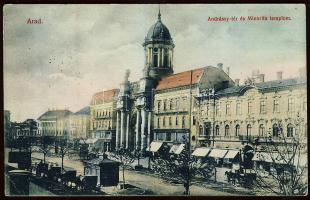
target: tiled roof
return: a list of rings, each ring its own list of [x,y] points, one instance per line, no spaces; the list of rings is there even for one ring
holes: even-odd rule
[[[90,115],[90,107],[88,106],[85,107],[73,114],[78,115]]]
[[[259,90],[265,91],[263,90],[277,89],[294,86],[297,85],[306,84],[306,80],[302,79],[294,78],[295,79],[290,79],[278,80],[270,81],[266,82],[258,83],[253,86],[241,85],[243,86],[236,86],[224,89],[217,92],[218,95],[230,95],[242,93],[242,91],[246,91],[247,89],[255,87]]]
[[[100,104],[109,102],[113,101],[114,97],[117,95],[119,90],[117,89],[111,89],[113,90],[109,90],[101,92],[96,93],[93,95],[92,102],[90,103],[95,104]]]
[[[71,114],[72,114],[72,112],[68,110],[51,110],[46,112],[37,119],[40,120],[55,118],[60,118],[65,117]]]
[[[191,70],[189,71],[187,71],[171,75],[160,80],[157,87],[156,86],[156,90],[161,90],[173,88],[190,85],[191,79]],[[194,84],[198,83],[203,74],[204,70],[204,68],[200,68],[198,69],[192,70],[192,84]]]

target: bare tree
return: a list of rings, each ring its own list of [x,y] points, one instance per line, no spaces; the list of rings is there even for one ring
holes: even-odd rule
[[[42,136],[41,138],[41,142],[39,148],[40,146],[40,150],[43,154],[43,162],[45,165],[46,161],[46,156],[48,153],[48,152],[54,147],[50,145],[53,143],[53,142],[51,138],[47,136]]]
[[[206,179],[210,179],[213,174],[214,169],[215,165],[210,161],[204,161],[195,157],[190,155],[185,145],[185,149],[178,155],[174,154],[167,155],[163,155],[153,160],[152,167],[153,171],[158,174],[163,178],[167,180],[175,182],[182,183],[185,189],[184,194],[189,195],[190,191],[191,180],[198,177],[202,177]]]
[[[120,163],[122,170],[123,188],[124,190],[125,188],[125,171],[126,167],[130,167],[130,166],[135,160],[135,156],[133,152],[132,152],[128,149],[125,148],[121,148],[117,150],[109,155],[112,159],[118,161]]]
[[[68,146],[67,140],[65,139],[60,139],[59,142],[60,150],[59,154],[60,153],[62,161],[61,168],[63,171],[64,169],[64,158],[65,156],[68,152],[70,148]]]
[[[257,178],[256,183],[258,187],[273,193],[281,195],[303,195],[307,194],[307,182],[308,182],[306,173],[307,161],[306,162],[307,156],[303,157],[307,152],[306,138],[304,136],[301,131],[301,123],[304,121],[298,117],[289,127],[285,127],[287,131],[286,135],[284,134],[282,121],[278,121],[274,126],[272,130],[269,130],[269,136],[262,146],[263,153],[258,156],[260,156],[259,160],[265,161],[267,160],[271,162],[271,165],[275,170],[269,173],[269,176],[263,176],[264,170],[256,169]]]

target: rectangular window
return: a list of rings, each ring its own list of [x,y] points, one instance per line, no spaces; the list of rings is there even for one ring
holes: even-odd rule
[[[160,126],[160,118],[158,116],[157,121],[157,128],[161,127]]]
[[[236,107],[236,115],[241,115],[242,114],[241,109],[241,102],[237,102]]]
[[[303,100],[303,110],[307,110],[307,97],[304,97]]]
[[[216,111],[215,109],[216,115],[216,116],[220,116],[220,104],[218,102],[216,105]]]
[[[178,125],[178,116],[176,116],[175,123],[175,125]]]
[[[261,100],[260,103],[260,112],[261,114],[265,114],[266,112],[266,101],[265,100]]]
[[[166,101],[164,101],[163,106],[163,110],[166,111]]]
[[[173,125],[172,124],[172,121],[170,116],[169,118],[169,126]]]
[[[226,115],[230,116],[231,112],[230,111],[230,103],[227,103],[226,106]]]
[[[157,108],[158,112],[159,112],[161,108],[160,109],[161,105],[161,101],[158,101],[157,106]]]
[[[279,99],[274,99],[273,106],[273,112],[279,112]]]
[[[252,114],[252,102],[250,100],[248,103],[248,114]]]
[[[195,116],[193,116],[193,120],[192,125],[196,125],[196,120]]]
[[[288,100],[288,111],[290,112],[294,112],[293,102],[293,98],[291,96]]]

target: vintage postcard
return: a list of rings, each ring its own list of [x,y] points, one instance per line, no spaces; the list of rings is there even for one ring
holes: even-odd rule
[[[135,4],[76,5],[65,4],[8,4],[3,7],[4,47],[4,61],[3,76],[4,80],[5,196],[98,196],[159,195],[177,196],[182,195],[207,196],[303,196],[308,194],[307,115],[306,30],[306,10],[304,4]]]

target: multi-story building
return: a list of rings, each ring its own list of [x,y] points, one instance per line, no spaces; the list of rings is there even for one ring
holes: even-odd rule
[[[209,66],[207,67],[171,75],[162,79],[158,84],[155,91],[154,108],[154,129],[153,133],[154,139],[169,142],[184,142],[184,138],[191,132],[191,140],[192,144],[196,144],[196,137],[198,129],[197,124],[198,119],[197,112],[198,114],[197,105],[200,103],[194,97],[198,95],[200,90],[213,87],[217,90],[235,85],[229,77],[222,69]]]
[[[62,138],[64,137],[68,138],[69,136],[69,120],[68,116],[72,115],[73,114],[71,111],[67,110],[48,110],[48,111],[41,115],[38,119],[40,125],[41,135],[44,136],[53,136]]]
[[[201,93],[197,98],[200,102],[198,110],[200,111],[198,118],[199,120],[197,124],[199,128],[198,140],[200,144],[210,145],[212,142],[218,147],[239,147],[246,143],[261,142],[265,142],[268,137],[278,137],[280,129],[288,139],[294,137],[295,133],[307,137],[307,99],[306,80],[302,78],[298,78],[282,80],[282,74],[278,71],[278,80],[264,82],[264,78],[257,82],[253,82],[249,85],[239,85],[215,92],[215,95],[205,91]]]
[[[36,120],[32,119],[27,119],[26,121],[22,122],[11,122],[10,132],[11,134],[12,139],[15,139],[19,137],[36,137],[38,133],[38,124]]]
[[[89,131],[90,129],[90,108],[91,107],[87,106],[78,111],[73,114],[67,116],[69,119],[69,138],[71,139],[86,138],[90,137]]]
[[[119,90],[115,89],[99,92],[93,95],[91,102],[90,111],[90,134],[91,138],[96,139],[104,140],[104,145],[103,149],[110,149],[115,146],[115,140],[116,122],[115,117],[116,119],[116,111],[115,113],[116,105],[116,98]]]

